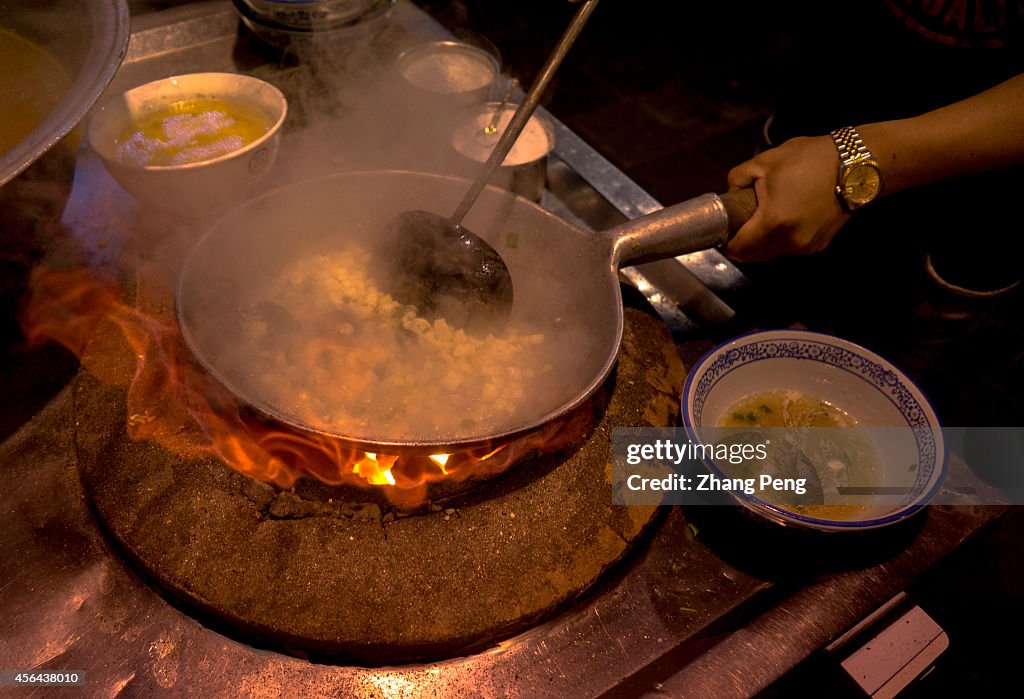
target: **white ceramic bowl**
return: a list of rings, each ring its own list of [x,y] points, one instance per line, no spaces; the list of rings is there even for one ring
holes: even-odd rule
[[[907,518],[932,499],[945,477],[948,455],[938,418],[924,394],[905,375],[880,356],[853,343],[832,336],[806,331],[788,329],[757,332],[735,338],[711,350],[690,370],[683,390],[682,407],[683,423],[691,440],[701,444],[730,407],[749,395],[769,391],[795,391],[822,399],[848,413],[870,435],[881,462],[880,489],[888,489],[890,495],[868,505],[854,520],[834,520],[798,514],[741,491],[732,494],[744,507],[778,524],[829,531],[866,530],[886,526]],[[717,477],[726,475],[713,461],[704,462]]]
[[[226,208],[240,200],[269,170],[276,156],[280,138],[280,130],[287,112],[287,102],[280,90],[266,82],[249,76],[231,73],[195,73],[166,78],[139,86],[103,103],[90,117],[87,134],[90,145],[102,159],[107,170],[122,187],[138,199],[184,215],[195,215]],[[201,161],[169,166],[139,165],[124,162],[117,157],[117,141],[127,129],[151,112],[173,103],[193,99],[218,99],[257,110],[266,116],[271,126],[263,136],[234,151]]]

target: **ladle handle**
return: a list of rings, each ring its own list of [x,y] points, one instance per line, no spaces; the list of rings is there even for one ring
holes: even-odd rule
[[[587,0],[577,12],[569,26],[515,113],[487,160],[451,218],[452,223],[457,226],[470,210],[487,182],[504,160],[532,115],[551,82],[558,68],[583,28],[597,4],[598,0]]]
[[[517,78],[510,78],[504,95],[501,101],[493,113],[488,123],[485,127],[484,132],[487,135],[492,135],[497,132],[498,125],[503,114],[518,84]]]
[[[756,196],[752,187],[720,194],[705,194],[625,223],[609,231],[613,252],[613,262],[620,267],[676,256],[724,245],[752,215],[757,207]]]

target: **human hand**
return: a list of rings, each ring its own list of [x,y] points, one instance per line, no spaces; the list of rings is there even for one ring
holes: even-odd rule
[[[830,136],[794,138],[733,168],[727,176],[730,190],[753,186],[757,195],[758,205],[756,212],[739,230],[725,248],[725,255],[740,262],[760,261],[783,255],[813,253],[824,249],[850,216],[841,206],[835,193],[835,185],[839,162],[835,146]]]

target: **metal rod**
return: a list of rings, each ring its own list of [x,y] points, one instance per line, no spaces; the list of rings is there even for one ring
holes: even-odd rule
[[[458,226],[472,207],[487,182],[503,161],[535,110],[561,63],[583,28],[597,4],[598,0],[587,0],[580,8],[527,94],[513,116],[491,154],[450,219],[454,226]]]
[[[498,126],[501,116],[504,112],[518,84],[518,80],[514,78],[510,78],[505,93],[500,103],[494,112],[489,122],[484,129],[484,133],[489,136],[498,132]]]

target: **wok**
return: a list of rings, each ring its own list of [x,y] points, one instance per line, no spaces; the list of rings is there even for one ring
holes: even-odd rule
[[[387,419],[356,427],[340,426],[310,407],[308,377],[323,376],[322,368],[301,357],[285,357],[282,364],[266,364],[264,342],[287,344],[291,336],[302,332],[303,306],[321,304],[323,292],[316,287],[297,299],[272,298],[275,280],[313,263],[324,251],[379,244],[382,255],[394,245],[378,238],[393,213],[413,209],[451,211],[467,189],[466,179],[396,170],[342,174],[278,189],[240,206],[221,219],[195,246],[182,267],[176,299],[179,322],[185,342],[207,370],[245,402],[268,416],[301,429],[339,437],[367,451],[389,453],[445,453],[492,444],[531,431],[569,413],[594,393],[614,367],[623,330],[623,311],[617,267],[722,245],[756,207],[752,191],[701,196],[598,234],[582,230],[527,200],[489,186],[465,220],[468,226],[498,251],[509,268],[515,289],[509,328],[528,327],[544,336],[539,364],[547,370],[542,384],[506,420],[470,426],[467,421],[432,425],[426,429],[399,428]],[[347,377],[330,374],[315,385],[333,392]],[[244,340],[253,323],[267,331],[257,343]],[[449,406],[423,404],[414,408],[427,417]]]

